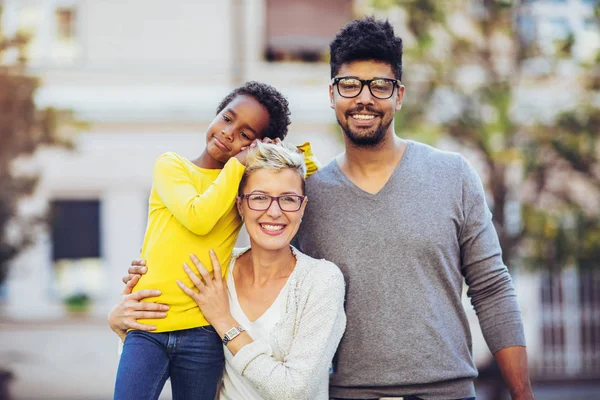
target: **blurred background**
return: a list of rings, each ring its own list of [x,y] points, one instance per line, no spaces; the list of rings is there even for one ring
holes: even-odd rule
[[[328,96],[328,43],[344,24],[365,14],[388,19],[405,42],[404,70],[405,102],[395,121],[398,135],[463,153],[476,167],[485,182],[506,261],[515,282],[524,319],[534,391],[538,399],[600,399],[600,13],[598,0],[302,0],[0,0],[0,399],[111,399],[117,363],[117,338],[107,327],[106,316],[122,290],[121,278],[131,260],[137,258],[143,240],[153,161],[163,152],[174,151],[190,158],[198,157],[206,143],[204,133],[222,96],[249,79],[276,85],[290,100],[293,121],[288,141],[298,144],[308,140],[323,163],[344,149]],[[478,400],[508,398],[478,327],[476,317],[465,295],[474,338],[474,353],[480,372],[477,387]],[[162,398],[170,398],[168,386]]]

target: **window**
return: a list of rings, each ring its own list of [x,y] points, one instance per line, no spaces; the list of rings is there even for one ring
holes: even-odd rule
[[[541,374],[549,378],[570,376],[595,377],[600,377],[600,320],[596,317],[600,312],[600,270],[583,270],[569,269],[561,272],[542,271],[541,292],[541,320],[540,333],[542,340],[541,364],[539,370]]]
[[[76,40],[76,27],[75,22],[76,12],[74,8],[57,8],[55,11],[55,30],[53,48],[53,61],[62,64],[67,64],[75,60],[78,55],[78,44]]]
[[[52,252],[54,261],[65,259],[100,258],[100,205],[98,200],[57,200],[52,203],[52,235],[53,241]]]
[[[593,270],[580,271],[579,288],[580,312],[581,323],[580,334],[581,351],[582,353],[581,367],[585,371],[600,373],[600,319],[596,316],[600,315],[600,272]]]
[[[16,32],[4,32],[10,35],[17,32],[28,37],[28,42],[24,50],[24,55],[29,63],[35,65],[45,64],[60,65],[70,65],[78,59],[80,52],[76,21],[77,17],[76,8],[68,3],[53,7],[46,7],[40,2],[28,2],[20,3],[14,2],[7,13],[8,25],[13,26]]]
[[[28,5],[24,5],[19,9],[17,27],[19,34],[25,35],[28,39],[27,45],[25,47],[24,52],[24,56],[29,60],[37,61],[40,57],[42,44],[41,35],[39,31],[42,19],[42,10],[40,5],[30,4]]]
[[[300,61],[309,62],[324,61],[327,56],[329,43],[342,26],[352,19],[352,0],[307,0],[303,1],[289,0],[267,0],[267,19],[265,57],[267,61]]]
[[[75,294],[84,293],[94,297],[102,294],[103,286],[103,272],[101,256],[101,232],[100,225],[101,209],[99,200],[56,200],[51,203],[51,220],[52,258],[54,266],[56,291],[59,297],[63,298]]]

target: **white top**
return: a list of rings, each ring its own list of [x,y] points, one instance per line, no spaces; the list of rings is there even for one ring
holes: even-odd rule
[[[240,308],[231,272],[237,258],[250,248],[234,250],[228,273],[228,284],[231,310],[234,317],[250,334],[254,341],[243,347],[234,356],[225,348],[226,366],[220,396],[221,400],[265,399],[270,400],[328,400],[329,367],[345,329],[344,297],[345,289],[344,278],[337,266],[325,260],[315,260],[292,247],[297,263],[286,284],[271,307],[256,321],[250,323]]]
[[[276,345],[272,340],[270,336],[281,317],[282,299],[286,296],[289,278],[271,306],[255,321],[250,321],[240,306],[233,276],[233,270],[236,264],[232,262],[227,275],[227,285],[229,294],[230,310],[233,317],[246,331],[254,340],[263,340],[270,344],[272,347]],[[225,373],[223,377],[223,387],[220,394],[220,400],[262,400],[263,398],[256,390],[249,381],[233,368],[232,362],[234,357],[227,347],[228,346],[224,346],[225,362]]]

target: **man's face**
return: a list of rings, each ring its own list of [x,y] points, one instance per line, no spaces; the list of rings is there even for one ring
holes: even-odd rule
[[[331,108],[335,110],[337,120],[345,135],[349,141],[358,146],[374,146],[380,143],[387,133],[393,132],[392,124],[395,112],[401,108],[404,91],[404,87],[395,88],[391,97],[387,99],[378,99],[372,95],[366,84],[355,98],[345,98],[339,95],[337,85],[330,85],[329,90],[330,94]],[[357,61],[341,65],[336,77],[353,77],[363,80],[370,80],[376,78],[384,78],[395,79],[392,68],[388,63],[371,60]]]

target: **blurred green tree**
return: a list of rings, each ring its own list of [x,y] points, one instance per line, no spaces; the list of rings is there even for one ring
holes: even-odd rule
[[[572,57],[575,42],[573,36],[556,43],[556,52],[543,51],[538,42],[528,34],[522,2],[507,0],[451,1],[419,0],[370,0],[366,12],[380,12],[392,20],[405,42],[405,81],[410,82],[403,108],[396,118],[397,131],[431,144],[450,137],[478,161],[477,166],[484,176],[506,265],[522,263],[534,268],[597,267],[600,259],[600,111],[598,106],[599,72],[595,60],[579,61]],[[528,112],[524,106],[523,93],[535,94],[537,90],[565,79],[565,67],[577,76],[571,89],[579,93],[579,102],[550,113]],[[552,94],[561,100],[563,93],[558,90]]]
[[[76,126],[71,118],[70,113],[49,108],[40,109],[36,107],[34,96],[39,84],[39,80],[26,74],[24,50],[28,40],[27,36],[18,34],[13,37],[4,37],[0,25],[0,284],[7,278],[9,262],[32,242],[37,228],[46,222],[46,215],[23,215],[19,210],[19,203],[34,192],[39,178],[39,172],[25,173],[17,171],[14,163],[27,159],[43,146],[57,146],[70,147],[68,126]],[[59,126],[67,129],[58,129]]]

